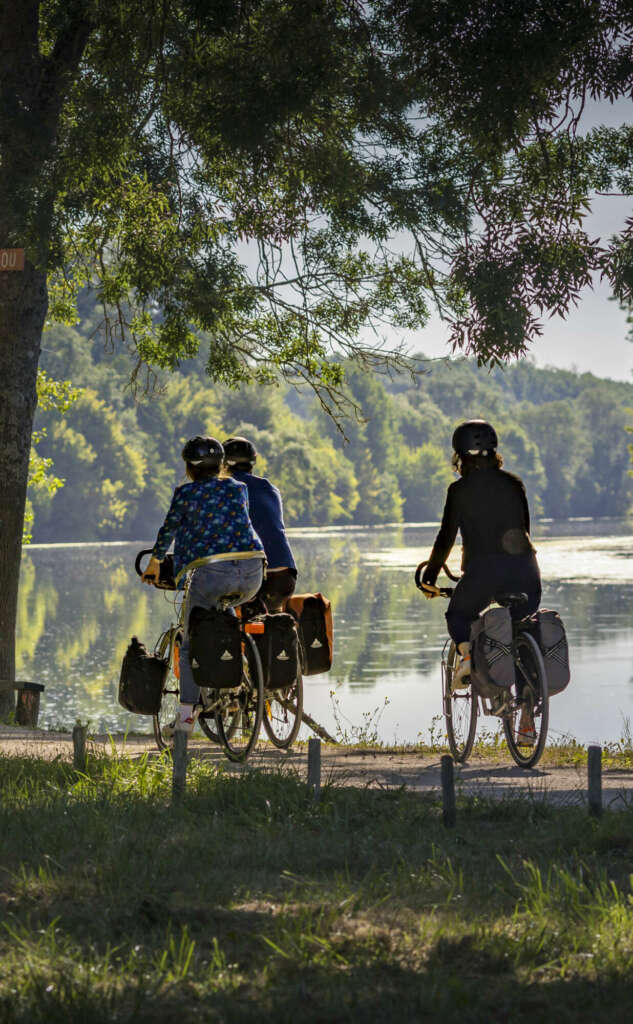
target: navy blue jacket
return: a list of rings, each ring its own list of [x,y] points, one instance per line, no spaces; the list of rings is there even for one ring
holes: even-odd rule
[[[246,484],[248,490],[250,519],[256,532],[263,543],[269,569],[276,569],[286,567],[296,570],[294,558],[285,533],[282,500],[279,490],[265,478],[258,477],[251,473],[235,469],[232,474],[235,479]]]

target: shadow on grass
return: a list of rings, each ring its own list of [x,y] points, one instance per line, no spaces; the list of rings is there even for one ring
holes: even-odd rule
[[[209,763],[192,763],[183,803],[171,806],[169,759],[94,759],[82,776],[63,763],[12,759],[1,763],[0,786],[0,1019],[8,1024],[119,1021],[344,1021],[371,1020],[518,1021],[556,1017],[558,1022],[616,1020],[633,995],[625,936],[632,930],[627,900],[633,818],[630,810],[596,822],[577,809],[561,810],[524,797],[516,801],[458,800],[458,827],[444,830],[437,802],[405,792],[325,786],[320,804],[308,802],[304,784],[289,770],[232,775]],[[594,960],[591,936],[601,930],[607,938],[602,961]],[[622,941],[620,959],[603,959]]]

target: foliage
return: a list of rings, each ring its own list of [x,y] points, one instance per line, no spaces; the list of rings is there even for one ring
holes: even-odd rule
[[[51,318],[72,323],[78,288],[90,283],[97,288],[107,335],[127,341],[134,354],[136,379],[144,366],[172,368],[198,350],[200,329],[212,337],[207,369],[214,382],[233,385],[249,380],[268,381],[275,372],[310,381],[335,408],[341,376],[332,351],[386,363],[402,359],[361,333],[369,326],[423,327],[433,307],[453,324],[453,345],[490,364],[524,352],[546,314],[565,312],[596,269],[606,275],[620,301],[627,301],[633,284],[632,224],[610,241],[589,238],[583,222],[594,191],[630,191],[633,132],[628,125],[583,133],[582,114],[587,99],[613,99],[631,94],[633,21],[628,0],[563,1],[555,7],[540,0],[462,0],[452,3],[376,0],[372,4],[266,0],[205,5],[196,0],[167,0],[158,7],[136,0],[16,1],[6,4],[7,25],[16,22],[21,49],[0,77],[0,150],[5,171],[0,216],[9,243],[26,241],[30,255],[46,260],[51,276]],[[28,90],[35,80],[43,82],[35,102]]]
[[[467,359],[431,363],[423,376],[368,374],[347,363],[342,396],[365,414],[344,421],[346,439],[310,396],[279,383],[273,387],[245,386],[238,391],[208,383],[204,351],[162,382],[158,391],[138,402],[126,387],[126,356],[119,348],[107,357],[99,340],[82,337],[76,328],[56,327],[47,335],[54,341],[42,358],[50,376],[74,379],[82,386],[82,395],[62,417],[43,406],[37,424],[48,433],[38,441],[38,455],[55,461],[56,473],[67,480],[66,488],[54,497],[38,491],[31,494],[36,514],[35,535],[38,540],[151,539],[183,470],[179,453],[186,438],[201,432],[222,438],[241,433],[252,438],[260,454],[257,469],[281,488],[288,525],[315,525],[437,520],[441,514],[446,488],[451,481],[450,440],[456,422],[481,415],[495,421],[506,466],[525,480],[533,513],[551,517],[625,515],[633,498],[626,430],[633,393],[633,386],[566,371],[538,369],[525,361],[491,373]],[[90,333],[95,309],[84,306],[85,333]]]
[[[63,486],[64,481],[52,473],[53,459],[41,456],[35,447],[42,442],[47,435],[46,427],[42,426],[39,430],[33,431],[29,467],[29,476],[28,480],[29,492],[24,518],[23,543],[28,544],[32,538],[32,529],[34,517],[33,504],[34,497],[42,505],[46,505],[47,501]],[[37,384],[38,406],[44,412],[54,411],[60,414],[65,413],[79,396],[79,390],[73,387],[69,381],[56,381],[48,377],[44,370],[39,370]]]

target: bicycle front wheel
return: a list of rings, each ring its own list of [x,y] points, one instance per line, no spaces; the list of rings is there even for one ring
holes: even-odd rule
[[[545,668],[541,652],[534,638],[528,633],[519,633],[516,642],[515,670],[517,695],[513,701],[511,710],[503,715],[503,728],[507,744],[512,757],[518,766],[527,769],[535,766],[541,757],[546,745],[549,720],[549,693]],[[523,745],[520,741],[525,739],[526,732],[533,725],[532,745]]]
[[[219,738],[228,758],[235,762],[243,762],[249,756],[257,741],[261,727],[264,707],[264,697],[263,674],[260,658],[255,643],[250,635],[246,634],[244,640],[243,670],[241,683],[227,715],[216,715],[216,725]]]
[[[181,631],[172,627],[163,634],[158,643],[155,652],[158,657],[168,658],[169,668],[163,688],[159,713],[153,716],[153,728],[155,740],[159,750],[171,749],[173,745],[173,736],[174,728],[179,716],[180,698],[180,692],[179,681],[173,671],[174,661],[174,648],[176,643],[180,641]]]
[[[459,659],[458,651],[455,644],[451,642],[447,658],[442,663],[443,703],[449,748],[454,761],[461,763],[465,762],[471,754],[476,732],[478,709],[477,697],[471,686],[451,692],[451,681]]]

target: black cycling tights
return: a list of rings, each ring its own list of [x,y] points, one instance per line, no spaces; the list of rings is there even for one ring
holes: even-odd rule
[[[533,614],[538,608],[541,597],[541,578],[535,555],[531,553],[522,555],[497,554],[471,559],[450,600],[446,615],[448,632],[456,644],[469,640],[471,624],[484,609],[501,594],[524,592],[528,600],[513,611],[513,616],[518,619]]]

